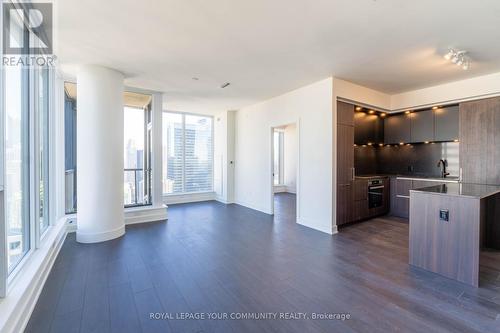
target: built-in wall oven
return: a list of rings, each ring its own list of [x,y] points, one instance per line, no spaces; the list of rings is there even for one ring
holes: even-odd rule
[[[377,208],[382,207],[385,205],[384,199],[385,188],[384,181],[381,179],[372,179],[374,180],[369,180],[368,185],[368,203],[369,209]]]

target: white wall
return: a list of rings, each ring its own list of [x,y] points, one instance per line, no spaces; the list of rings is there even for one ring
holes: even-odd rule
[[[226,203],[230,203],[234,202],[234,167],[235,117],[236,111],[225,111],[214,115],[214,190],[216,194],[216,200]]]
[[[391,96],[391,110],[397,111],[421,107],[425,107],[439,104],[443,104],[468,100],[486,98],[500,95],[500,73],[493,73],[495,74],[486,75],[473,78],[421,89],[398,94]]]
[[[289,124],[284,129],[284,183],[286,191],[292,193],[296,193],[297,164],[298,154],[297,147],[298,143],[297,138],[296,124]]]
[[[297,222],[306,226],[328,233],[336,232],[336,227],[332,227],[332,77],[323,80],[252,106],[246,107],[239,110],[236,115],[235,166],[235,201],[239,204],[271,214],[273,210],[272,199],[272,169],[271,146],[272,127],[279,126],[285,124],[296,123],[299,140],[298,148],[300,157],[298,162],[299,180],[297,187]]]

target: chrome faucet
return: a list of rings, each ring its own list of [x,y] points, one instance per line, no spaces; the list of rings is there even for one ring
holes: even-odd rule
[[[437,166],[440,167],[442,166],[441,173],[441,177],[444,178],[450,174],[450,173],[446,171],[447,164],[447,160],[443,159],[440,159],[438,162]]]

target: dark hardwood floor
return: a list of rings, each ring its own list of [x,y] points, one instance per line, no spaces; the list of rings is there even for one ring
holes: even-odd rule
[[[390,218],[380,218],[350,226],[332,236],[295,224],[294,195],[281,194],[276,196],[276,213],[274,217],[240,206],[208,202],[169,206],[169,221],[129,226],[125,237],[104,243],[87,245],[76,243],[74,234],[69,234],[53,268],[27,327],[27,332],[324,332],[500,332],[500,255],[497,251],[484,253],[481,275],[481,287],[477,289],[408,266],[408,225],[401,220]],[[349,320],[149,320],[150,314],[156,312],[176,313],[211,312],[225,313],[274,312],[342,313],[351,315]]]

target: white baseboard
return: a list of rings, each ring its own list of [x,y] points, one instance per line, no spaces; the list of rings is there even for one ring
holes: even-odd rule
[[[174,195],[167,195],[163,196],[163,201],[168,205],[173,204],[177,204],[195,202],[207,201],[216,200],[216,193],[214,192],[208,192],[204,193],[194,193]]]
[[[326,226],[320,225],[317,224],[319,223],[313,223],[313,221],[309,219],[301,218],[297,218],[297,223],[306,227],[322,232],[332,235],[338,232],[336,226],[332,226],[331,223],[324,225]]]
[[[245,207],[248,208],[270,215],[272,215],[271,211],[268,210],[262,207],[261,207],[251,204],[239,200],[235,200],[235,202],[234,203]]]
[[[41,247],[34,251],[24,264],[11,286],[6,297],[0,301],[0,311],[1,315],[0,324],[0,332],[11,333],[23,332],[26,327],[56,258],[61,248],[67,234],[64,221],[60,221],[57,225],[52,226],[44,237]]]
[[[274,193],[278,193],[287,192],[287,187],[284,185],[274,185],[273,188]]]
[[[129,225],[133,224],[153,222],[165,220],[168,218],[167,209],[169,208],[165,205],[157,207],[150,206],[129,208],[125,209],[124,215],[125,221],[125,225]],[[77,214],[71,214],[66,217],[67,232],[77,232]]]
[[[216,195],[215,200],[224,204],[232,204],[236,202],[233,201],[229,201],[224,199],[224,198],[217,196]]]

